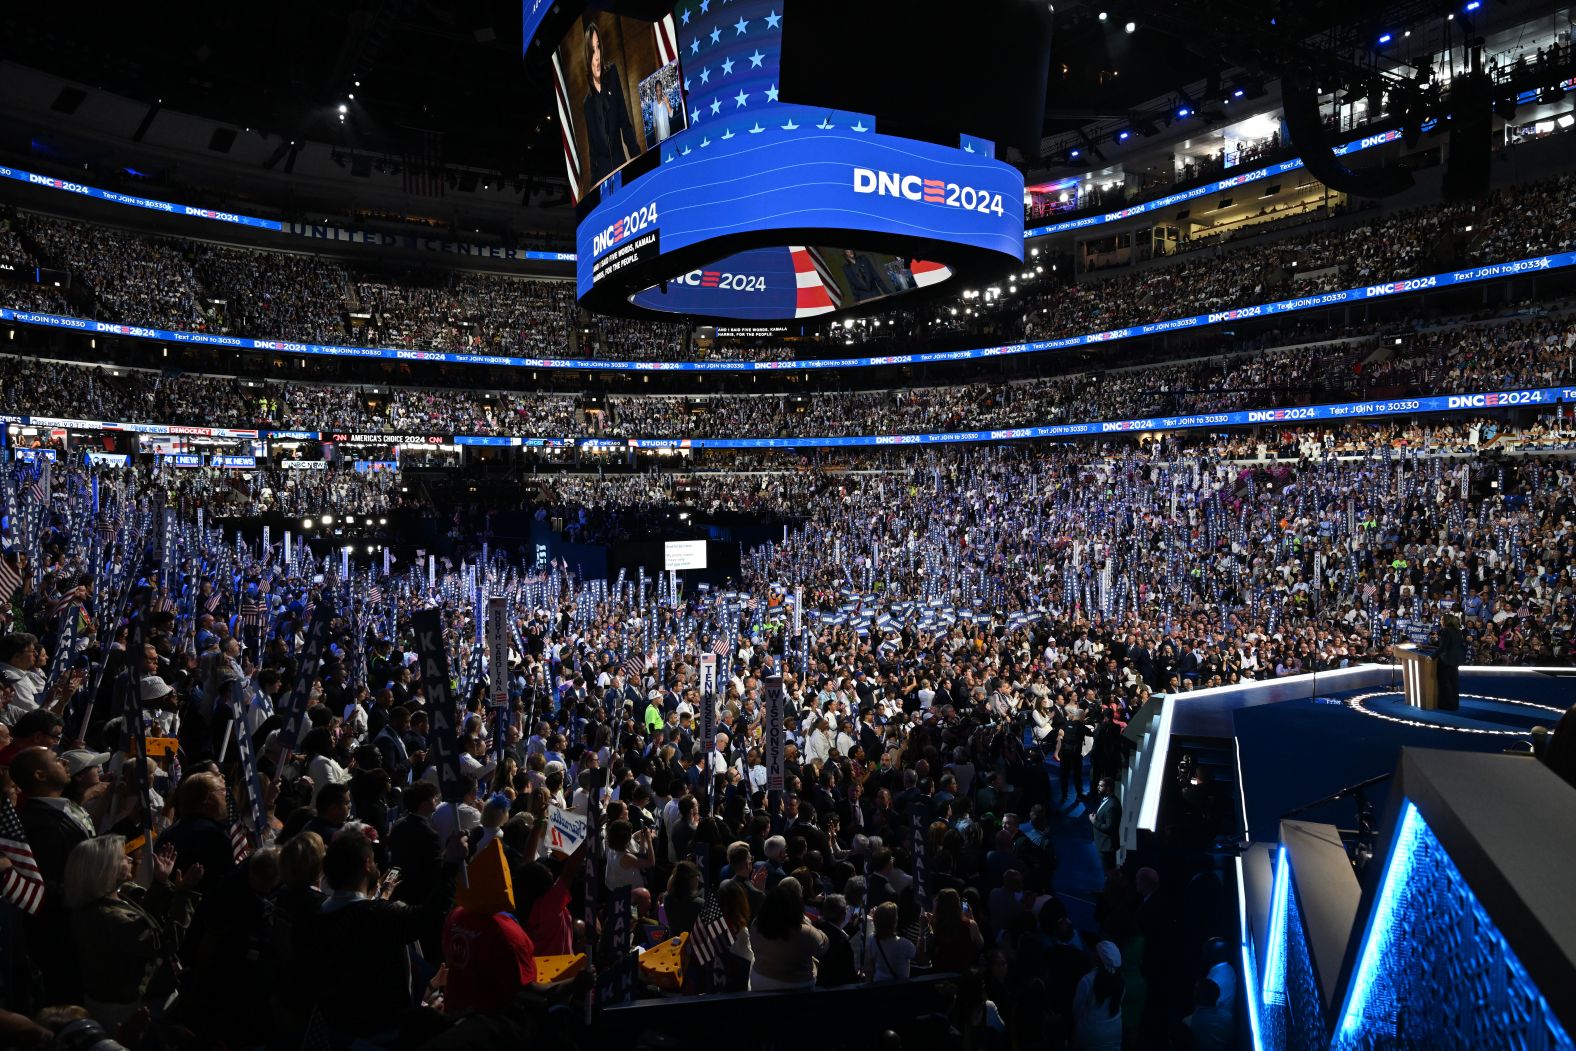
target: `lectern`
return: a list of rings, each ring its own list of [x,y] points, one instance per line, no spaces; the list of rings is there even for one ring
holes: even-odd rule
[[[1437,661],[1429,654],[1409,643],[1395,645],[1392,649],[1392,654],[1400,666],[1405,699],[1410,706],[1426,710],[1435,710],[1437,706]]]

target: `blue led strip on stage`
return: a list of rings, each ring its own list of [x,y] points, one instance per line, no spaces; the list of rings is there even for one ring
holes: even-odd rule
[[[1540,990],[1413,802],[1407,799],[1374,905],[1363,933],[1359,958],[1342,1006],[1331,1047],[1337,1051],[1379,1047],[1515,1047],[1573,1051],[1576,1045],[1549,1005],[1548,995],[1569,995],[1566,989]]]
[[[1250,171],[1203,186],[1175,193],[1109,213],[1064,221],[1027,229],[1025,239],[1057,234],[1117,221],[1189,201],[1257,181],[1303,168],[1303,159],[1297,158]],[[1333,152],[1336,156],[1342,156],[1398,140],[1403,136],[1398,129],[1374,134],[1336,148]]]
[[[1056,339],[964,350],[854,358],[806,360],[677,362],[533,358],[426,350],[327,345],[166,330],[0,307],[0,321],[163,342],[332,357],[440,362],[530,368],[638,372],[752,372],[829,369],[941,363],[1052,351],[1216,325],[1257,317],[1282,314],[1500,278],[1561,269],[1576,265],[1576,252],[1564,252],[1351,289],[1310,295],[1264,304]]]
[[[1576,403],[1576,386],[1521,389],[1284,408],[1270,408],[1128,420],[1083,422],[1002,429],[916,434],[781,438],[616,439],[606,438],[384,434],[365,433],[351,434],[302,430],[266,430],[196,427],[36,416],[0,415],[0,424],[84,430],[113,430],[149,434],[171,434],[220,438],[434,445],[446,444],[495,447],[578,447],[596,450],[765,449],[797,449],[949,444],[1029,439],[1096,437],[1110,434],[1199,429],[1252,425],[1351,420],[1523,407],[1552,407],[1559,403]]]

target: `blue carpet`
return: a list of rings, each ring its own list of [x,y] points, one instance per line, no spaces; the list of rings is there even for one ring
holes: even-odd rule
[[[1250,834],[1254,840],[1278,839],[1278,821],[1286,812],[1373,777],[1395,771],[1403,746],[1497,753],[1516,744],[1518,736],[1450,732],[1437,727],[1402,725],[1356,711],[1335,698],[1313,701],[1295,701],[1237,710],[1234,714]],[[1421,713],[1387,696],[1370,701],[1374,710],[1447,724],[1522,730],[1537,724],[1552,725],[1557,717],[1553,713],[1526,707],[1465,699],[1459,713]],[[1528,681],[1539,689],[1522,690],[1520,679],[1484,681],[1463,681],[1462,690],[1558,705],[1557,693],[1570,691],[1570,681],[1545,693],[1543,680]],[[1355,808],[1348,800],[1303,811],[1298,819],[1333,823],[1344,828],[1355,827]],[[1388,781],[1369,790],[1368,797],[1381,821],[1389,792]]]

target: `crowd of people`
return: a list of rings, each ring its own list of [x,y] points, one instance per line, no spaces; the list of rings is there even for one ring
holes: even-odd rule
[[[811,395],[609,395],[604,398],[530,391],[348,386],[129,369],[104,369],[18,357],[9,362],[14,382],[0,393],[0,405],[7,413],[77,417],[88,411],[102,418],[131,422],[368,433],[548,437],[678,438],[827,437],[1010,428],[1098,419],[1125,419],[1441,392],[1460,393],[1555,385],[1570,378],[1576,327],[1563,313],[1517,314],[1480,323],[1389,328],[1384,335],[1271,348],[1164,364],[1054,375],[1038,379],[866,391],[823,390]]]
[[[550,1005],[583,994],[591,976],[538,987],[543,958],[589,952],[603,982],[622,968],[622,937],[655,947],[687,935],[686,978],[660,994],[784,991],[909,980],[923,969],[960,976],[935,1024],[995,1046],[1228,1045],[1240,989],[1220,873],[1120,863],[1116,782],[1127,759],[1121,731],[1150,695],[1355,664],[1447,613],[1464,619],[1475,663],[1568,662],[1576,581],[1576,486],[1564,458],[1401,454],[1370,436],[1360,457],[1235,464],[1184,440],[928,452],[901,471],[734,480],[801,514],[784,541],[747,553],[736,588],[671,593],[631,579],[584,581],[562,564],[485,564],[510,619],[509,724],[500,727],[476,657],[468,572],[452,563],[431,589],[419,567],[359,570],[345,583],[298,545],[294,560],[194,531],[182,505],[171,565],[130,526],[96,575],[82,469],[62,464],[37,538],[10,537],[42,570],[20,573],[0,641],[0,758],[40,888],[7,904],[17,1007],[47,1019],[87,1016],[125,1041],[413,1046],[502,1025],[567,1026]],[[459,694],[458,758],[445,760],[437,690],[411,618],[425,607],[441,611]],[[652,479],[581,480],[558,489],[559,509],[663,499]],[[1061,850],[1095,849],[1106,869],[1093,914],[1076,906],[1056,879]],[[106,471],[98,486],[122,527],[158,500],[161,478]],[[602,821],[594,846],[554,852],[545,840],[556,815],[591,808]],[[716,702],[703,724],[697,652],[721,656]],[[314,608],[338,606],[307,674]],[[145,765],[123,742],[140,734],[172,744]],[[774,786],[768,723],[781,715],[782,787]],[[791,596],[802,589],[805,635],[794,636]],[[453,559],[477,565],[475,537],[461,537]],[[639,995],[659,995],[662,979],[642,972]],[[17,506],[29,507],[23,478],[9,477]],[[1286,432],[1304,454],[1319,432]],[[14,1032],[40,1023],[9,1015]]]
[[[7,461],[0,608],[0,915],[6,1040],[111,1039],[129,1047],[332,1047],[597,1046],[599,1006],[624,1000],[877,986],[900,993],[925,972],[950,976],[875,1025],[911,1047],[1234,1047],[1244,1005],[1229,878],[1208,846],[1236,830],[1232,805],[1139,851],[1121,838],[1125,729],[1151,697],[1352,666],[1460,621],[1471,664],[1570,664],[1576,649],[1576,420],[1561,406],[1489,415],[1102,436],[1101,441],[698,454],[680,470],[558,471],[606,464],[592,448],[550,452],[555,470],[525,475],[521,459],[457,466],[435,451],[390,464],[286,469],[273,449],[256,471],[86,466],[48,427],[12,439],[60,454],[50,469]],[[1028,381],[789,395],[632,396],[317,384],[9,359],[0,404],[8,414],[325,431],[592,437],[827,436],[993,428],[1307,403],[1323,398],[1540,386],[1570,378],[1576,325],[1555,310]],[[0,228],[0,261],[69,270],[69,296],[127,321],[336,342],[629,358],[689,356],[679,328],[577,319],[568,284],[469,274],[394,276],[312,256],[198,245],[24,214]],[[1074,287],[1040,275],[958,323],[1038,339],[1486,260],[1570,247],[1569,178],[1478,201],[1390,215]],[[652,568],[587,580],[572,546],[711,535],[742,521],[775,540],[743,551],[731,579],[680,590]],[[291,547],[260,543],[259,514],[419,519],[383,564],[302,528]],[[547,524],[561,551],[492,528],[499,511]],[[503,598],[502,655],[484,651],[483,598]]]
[[[682,325],[648,321],[579,321],[570,283],[467,272],[386,274],[336,260],[263,250],[220,248],[22,212],[15,222],[37,248],[36,264],[64,269],[89,293],[101,314],[128,323],[290,339],[540,356],[648,360],[692,360],[702,355]],[[1070,283],[1069,272],[1027,260],[1028,268],[998,295],[953,298],[883,315],[884,324],[830,330],[823,338],[794,344],[795,355],[814,357],[841,356],[850,341],[900,343],[906,351],[934,345],[1050,339],[1256,304],[1269,300],[1414,277],[1454,267],[1506,261],[1570,248],[1576,237],[1571,205],[1576,179],[1568,175],[1495,191],[1485,199],[1376,213],[1234,248],[1224,245],[1128,273]],[[780,356],[779,347],[722,341],[706,353],[731,359]]]

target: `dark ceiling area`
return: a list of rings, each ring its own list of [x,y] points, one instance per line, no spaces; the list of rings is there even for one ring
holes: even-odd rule
[[[0,17],[0,56],[123,95],[290,139],[309,139],[389,157],[420,149],[431,133],[440,133],[444,161],[518,174],[563,174],[557,131],[548,117],[551,96],[544,70],[521,61],[518,2],[441,3],[424,0],[281,0],[258,4],[181,2],[103,7],[86,19],[74,5],[8,7]]]
[[[439,145],[443,163],[500,171],[505,177],[562,176],[563,164],[553,116],[545,47],[521,59],[519,0],[286,0],[265,4],[212,4],[186,0],[145,6],[117,5],[84,10],[70,4],[9,6],[0,15],[0,56],[114,92],[289,139],[309,139],[392,159]],[[1412,0],[1381,4],[1351,0],[1062,0],[1056,5],[1044,129],[1048,137],[1105,119],[1132,117],[1146,102],[1237,74],[1275,76],[1295,67],[1319,79],[1362,76],[1375,59],[1371,46],[1376,27],[1436,23],[1459,4]],[[1036,158],[1013,157],[1033,168]]]

